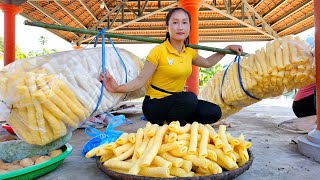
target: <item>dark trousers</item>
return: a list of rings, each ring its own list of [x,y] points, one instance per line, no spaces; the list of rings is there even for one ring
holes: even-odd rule
[[[293,111],[297,117],[304,117],[314,115],[316,115],[316,109],[314,103],[314,94],[311,95],[306,97],[298,101],[294,101],[292,107]]]
[[[144,115],[148,121],[154,124],[163,125],[165,120],[169,124],[170,122],[175,121],[180,121],[180,124],[183,125],[196,121],[203,124],[208,124],[216,122],[220,119],[221,115],[221,110],[219,106],[215,104],[205,101],[199,100],[195,94],[191,92],[182,92],[180,93],[176,93],[166,97],[159,99],[153,99],[151,100],[149,96],[146,96],[143,102],[143,107],[142,107]]]

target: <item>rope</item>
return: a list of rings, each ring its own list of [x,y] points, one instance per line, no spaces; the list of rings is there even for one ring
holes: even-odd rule
[[[220,97],[223,102],[224,103],[230,106],[230,105],[225,102],[222,95],[222,89],[224,82],[225,77],[227,72],[229,68],[236,60],[236,57],[227,67],[225,71],[224,72],[222,79],[222,81],[220,87]]]
[[[240,85],[242,89],[245,93],[246,95],[252,98],[258,100],[262,100],[252,95],[246,90],[245,90],[242,82],[242,78],[240,68],[240,62],[241,58],[240,56],[236,56],[237,61],[238,65],[238,73]]]
[[[122,59],[122,58],[114,45],[114,44],[110,37],[108,37],[108,39],[110,43],[113,47],[118,56],[123,68],[124,68],[125,74],[126,75],[125,79],[125,83],[129,82],[128,81],[128,75],[126,66],[123,60]],[[127,95],[127,94],[126,92],[124,99],[126,99]]]
[[[222,81],[220,87],[220,97],[223,102],[224,103],[230,106],[232,105],[226,103],[223,98],[222,93],[222,89],[226,75],[229,68],[233,63],[237,62],[238,66],[238,73],[239,81],[241,89],[245,92],[246,95],[254,99],[259,100],[260,100],[260,99],[256,97],[251,94],[246,90],[245,89],[243,85],[241,73],[240,68],[240,62],[241,58],[240,56],[236,56],[234,60],[229,64],[224,72],[222,79]]]
[[[100,90],[100,93],[98,101],[95,108],[91,114],[90,116],[91,116],[96,112],[99,107],[103,96],[104,82],[106,70],[105,65],[105,43],[104,34],[106,30],[105,28],[101,30],[97,36],[96,34],[95,40],[94,47],[96,47],[98,39],[98,38],[101,34],[102,38],[102,76],[103,76],[102,80],[101,84],[102,83]],[[91,42],[90,40],[89,44]]]
[[[91,116],[96,112],[99,107],[103,96],[104,82],[106,72],[105,55],[105,37],[104,35],[106,31],[106,28],[103,28],[95,37],[95,38],[90,41],[85,48],[94,40],[95,40],[94,45],[94,47],[96,47],[98,40],[98,39],[101,34],[102,38],[102,75],[103,77],[101,82],[102,84],[100,91],[100,93],[98,101],[95,108],[91,114],[90,116]],[[119,58],[121,64],[125,72],[125,81],[127,84],[128,80],[128,75],[126,66],[122,58],[116,48],[113,42],[109,36],[108,38],[109,42],[111,43],[115,51]],[[127,92],[124,98],[124,100],[127,96]]]

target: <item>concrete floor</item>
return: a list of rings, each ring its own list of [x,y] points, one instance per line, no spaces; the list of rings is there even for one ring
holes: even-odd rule
[[[283,121],[291,119],[295,117],[291,109],[291,105],[292,101],[284,99],[267,99],[246,108],[234,115],[230,116],[227,120],[233,123],[236,127],[226,129],[233,135],[244,134],[246,139],[252,140],[252,145],[251,149],[254,157],[253,163],[249,170],[244,173],[235,179],[241,180],[254,179],[295,179],[299,180],[303,179],[308,180],[319,179],[318,175],[320,171],[320,163],[314,161],[300,154],[298,150],[297,145],[293,142],[298,142],[297,138],[302,135],[281,130],[277,128],[277,124]],[[79,129],[74,132],[70,143],[73,148],[72,154],[66,158],[63,164],[54,171],[40,178],[44,180],[61,180],[80,179],[82,180],[91,179],[97,180],[102,179],[112,179],[98,169],[94,159],[87,159],[81,156],[81,152],[83,145],[91,138],[84,134],[84,129]],[[127,132],[135,132],[138,128],[143,126],[146,122],[138,119],[142,114],[130,116],[126,117],[134,121],[133,124],[119,127],[117,130],[121,130]]]

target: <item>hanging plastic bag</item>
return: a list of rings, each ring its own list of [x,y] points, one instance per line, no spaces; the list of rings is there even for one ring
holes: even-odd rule
[[[116,127],[126,124],[130,124],[133,122],[130,120],[126,119],[124,115],[117,115],[119,116],[115,116],[110,119],[107,127],[104,132],[100,132],[100,131],[94,128],[90,127],[85,129],[86,136],[87,135],[93,137],[92,139],[87,142],[84,146],[82,150],[82,154],[83,156],[92,149],[102,144],[113,142],[120,137],[123,132],[121,132],[113,129]]]

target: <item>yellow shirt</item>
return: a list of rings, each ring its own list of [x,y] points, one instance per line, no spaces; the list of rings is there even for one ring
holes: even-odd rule
[[[192,71],[192,62],[196,57],[197,54],[195,50],[189,47],[183,47],[181,53],[178,53],[176,49],[173,48],[168,40],[159,45],[153,48],[147,56],[146,60],[156,66],[157,68],[153,75],[149,80],[146,95],[150,96],[151,99],[155,98],[159,99],[171,95],[167,93],[162,92],[155,89],[150,86],[151,84],[157,87],[170,92],[180,92],[184,90],[185,83],[187,79],[190,75]]]

